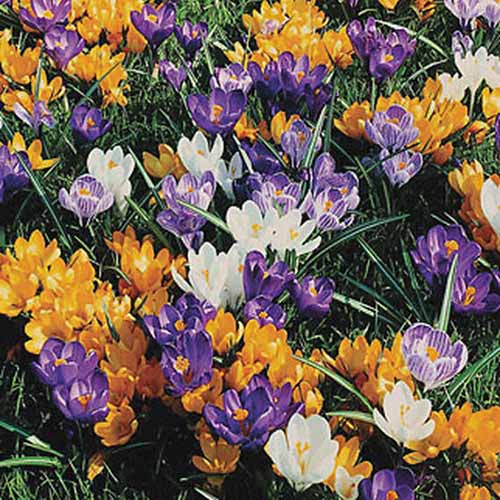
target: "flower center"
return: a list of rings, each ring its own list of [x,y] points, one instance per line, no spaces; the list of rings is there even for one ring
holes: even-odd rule
[[[391,62],[394,58],[394,56],[392,54],[388,54],[384,56],[383,61],[387,63],[387,62]]]
[[[67,364],[67,360],[62,358],[61,358],[54,360],[54,364],[56,367],[58,366]]]
[[[410,410],[410,406],[405,404],[401,404],[403,405],[400,405],[400,419],[401,425],[405,426],[405,416],[408,412]]]
[[[119,164],[112,160],[111,159],[108,163],[108,169],[113,169],[119,166]]]
[[[79,402],[83,409],[85,411],[91,399],[91,395],[90,394],[86,394],[81,396],[80,396],[77,398]]]
[[[185,329],[186,325],[185,324],[182,320],[177,320],[174,324],[175,328],[177,331],[181,331]]]
[[[95,126],[96,125],[95,121],[91,118],[89,118],[91,117],[87,118],[86,123],[87,127],[90,128]]]
[[[149,14],[146,19],[150,22],[155,23],[159,22],[158,21],[158,16],[154,14]]]
[[[64,44],[60,41],[56,41],[54,45],[59,48],[64,48]]]
[[[216,124],[220,124],[220,116],[224,110],[223,106],[217,105],[219,104],[215,104],[212,106],[211,115],[211,121]]]
[[[453,240],[447,240],[444,245],[447,250],[447,256],[449,257],[453,252],[458,251],[459,247],[457,241]]]
[[[329,200],[328,200],[324,203],[323,210],[325,213],[329,211],[333,206],[333,202]]]
[[[298,132],[298,138],[299,144],[303,144],[306,140],[306,135],[302,132]]]
[[[202,273],[204,277],[207,284],[209,283],[209,278],[210,276],[209,271],[208,269],[204,269],[203,271],[202,269]]]
[[[43,18],[48,19],[50,20],[54,18],[54,14],[53,12],[49,10],[45,10],[42,15]]]
[[[440,352],[433,347],[429,346],[426,348],[426,352],[429,359],[434,362],[435,361],[440,357]]]
[[[294,229],[290,229],[289,231],[290,237],[292,241],[298,238],[299,236],[299,232],[295,231]]]
[[[403,170],[406,166],[406,162],[401,161],[399,164],[399,170]]]
[[[261,311],[258,316],[263,319],[269,318],[267,317],[269,316],[267,312],[263,311]]]
[[[295,446],[302,475],[304,475],[305,471],[305,467],[306,463],[303,456],[310,448],[310,444],[308,443],[297,442]]]
[[[260,224],[254,223],[251,227],[253,234],[254,237],[258,237],[258,234],[263,228]]]
[[[316,288],[313,286],[311,287],[310,287],[309,291],[311,295],[315,297],[318,296],[318,292]]]
[[[305,72],[301,71],[300,70],[297,74],[297,81],[299,82],[304,78],[305,74]]]
[[[395,500],[399,499],[399,496],[397,492],[393,490],[389,490],[386,494],[386,500]]]
[[[183,374],[187,372],[190,366],[190,363],[188,359],[180,355],[178,355],[174,364],[174,366],[175,370]]]
[[[465,296],[463,301],[463,305],[467,306],[471,304],[474,301],[476,293],[476,288],[471,286],[467,286],[465,293]]]
[[[199,33],[197,30],[193,30],[192,35],[193,38],[196,39],[198,37]]]
[[[278,189],[275,191],[275,195],[277,196],[281,196],[283,193],[284,192],[280,189]]]
[[[242,422],[246,420],[248,416],[248,411],[244,409],[240,408],[238,408],[234,410],[233,415],[233,419],[239,422]]]
[[[86,196],[90,196],[91,194],[90,190],[87,188],[84,187],[80,189],[79,192],[80,195],[86,197]]]

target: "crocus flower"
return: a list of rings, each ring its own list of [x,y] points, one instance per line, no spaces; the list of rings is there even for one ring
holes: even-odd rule
[[[469,276],[464,276],[460,275],[456,276],[454,286],[452,300],[453,306],[456,311],[462,313],[475,313],[479,314],[494,313],[500,311],[500,295],[491,291],[493,283],[493,277],[491,273],[484,272]]]
[[[483,2],[480,0],[444,0],[444,4],[446,7],[453,15],[459,19],[462,28],[466,28],[475,18],[480,16],[483,12]]]
[[[494,175],[485,181],[481,189],[481,209],[488,222],[498,237],[500,239],[500,178],[498,175]],[[498,115],[496,122],[496,127],[498,127],[498,133],[500,136],[500,115]]]
[[[70,342],[66,343],[60,339],[54,338],[49,338],[44,344],[37,361],[32,364],[33,369],[42,382],[52,387],[59,385],[63,385],[68,386],[78,379],[85,380],[97,369],[98,359],[96,352],[92,351],[87,355],[84,346],[78,342]]]
[[[448,275],[451,264],[456,254],[458,254],[458,259],[457,276],[469,276],[475,274],[474,263],[481,254],[481,247],[476,243],[469,240],[461,226],[453,225],[446,227],[441,225],[437,225],[430,229],[426,236],[420,236],[417,240],[416,249],[410,252],[414,262],[420,272],[426,280],[431,286],[435,283],[442,283]]]
[[[27,154],[24,152],[11,153],[6,145],[2,145],[0,148],[0,204],[5,202],[10,195],[23,188],[29,184],[29,177],[25,170],[27,168],[32,168]]]
[[[130,15],[132,23],[135,27],[148,41],[155,49],[174,32],[176,17],[176,9],[175,4],[169,2],[164,4],[157,9],[149,4],[144,5],[141,11],[132,11]]]
[[[456,375],[465,367],[468,357],[468,352],[464,343],[460,341],[452,343],[450,337],[444,332],[433,328],[429,325],[422,323],[416,323],[407,329],[403,335],[402,352],[408,369],[417,380],[425,384],[425,391],[441,386]]]
[[[88,224],[93,217],[109,209],[114,204],[114,198],[112,193],[105,188],[103,184],[90,174],[84,174],[76,179],[73,183],[69,192],[63,187],[59,193],[59,201],[63,208],[73,212],[78,218],[81,226],[84,226],[84,220]]]
[[[200,332],[204,330],[206,323],[211,319],[215,318],[216,314],[215,308],[206,301],[199,301],[193,294],[185,294],[178,299],[175,305],[167,304],[163,305],[158,316],[152,315],[145,316],[143,321],[148,332],[157,343],[164,346],[171,342],[175,342],[176,337],[186,331]]]
[[[371,120],[366,122],[365,130],[370,140],[382,148],[397,151],[401,150],[415,141],[419,134],[419,130],[414,125],[414,118],[412,113],[406,111],[402,106],[396,105],[392,105],[386,111],[382,111],[375,112]]]
[[[335,283],[330,279],[325,277],[315,278],[311,276],[306,276],[301,283],[296,279],[291,282],[289,286],[290,293],[295,302],[300,313],[305,317],[320,318],[326,316],[329,312],[332,301],[335,288]]]
[[[178,67],[175,64],[168,60],[160,61],[159,66],[160,75],[169,83],[173,86],[175,90],[179,92],[187,76],[185,70],[182,66]]]
[[[340,190],[335,188],[330,188],[322,191],[314,197],[312,193],[308,193],[304,202],[302,209],[316,225],[322,231],[328,231],[341,230],[347,228],[353,223],[354,219],[353,215],[346,217],[349,206]]]
[[[301,194],[300,184],[291,181],[287,175],[283,173],[279,173],[267,176],[260,185],[258,189],[252,192],[252,199],[264,214],[272,208],[278,209],[281,213],[286,214],[292,209],[297,208],[300,202]]]
[[[15,113],[17,117],[32,128],[37,134],[42,124],[52,129],[55,126],[56,122],[52,114],[49,110],[45,101],[39,100],[34,104],[32,113],[18,102],[15,103],[13,107]]]
[[[95,370],[93,373],[84,379],[78,379],[68,385],[58,385],[53,389],[52,396],[54,402],[66,418],[75,421],[87,423],[95,423],[104,420],[109,412],[109,408],[107,404],[109,400],[109,385],[107,376],[99,370]]]
[[[268,174],[271,175],[280,172],[282,169],[281,163],[265,145],[259,142],[252,145],[245,142],[242,145],[244,150],[247,154],[254,169],[258,173]],[[253,180],[257,180],[254,177]]]
[[[453,54],[459,53],[460,57],[464,57],[466,53],[471,51],[473,47],[473,40],[467,35],[458,30],[453,33],[452,38],[452,50]]]
[[[163,346],[162,352],[161,365],[164,375],[168,382],[166,387],[169,393],[177,397],[208,383],[212,380],[213,354],[212,342],[210,335],[204,331],[191,331],[187,330],[180,335],[175,336],[173,341]]]
[[[486,19],[488,23],[491,28],[495,28],[500,22],[500,4],[495,0],[484,0],[483,5],[483,9],[482,16]]]
[[[310,129],[300,119],[293,122],[290,128],[281,135],[281,145],[284,152],[289,156],[292,167],[297,168],[299,167],[307,152],[311,141],[312,134]]]
[[[69,30],[62,26],[54,26],[49,32],[45,34],[44,40],[45,44],[45,49],[47,53],[55,62],[59,69],[65,69],[69,62],[80,53],[82,52],[85,46],[85,42],[79,35],[77,31]]]
[[[374,474],[373,479],[364,479],[359,485],[360,500],[375,500],[388,499],[411,500],[415,500],[415,491],[416,481],[414,475],[409,469],[401,468],[395,470],[385,469],[381,470]]]
[[[435,423],[430,417],[432,409],[431,402],[426,399],[415,400],[411,391],[407,384],[402,381],[398,381],[394,386],[392,390],[386,393],[383,402],[384,415],[381,414],[378,409],[374,409],[373,415],[375,423],[380,430],[389,437],[398,443],[406,446],[409,442],[416,441],[420,441],[431,435],[434,431]]]
[[[219,89],[213,89],[209,97],[198,94],[193,94],[187,97],[187,104],[193,119],[197,126],[204,130],[211,135],[219,134],[224,135],[232,131],[240,118],[246,106],[246,98],[242,91],[237,90],[227,93]]]
[[[189,173],[197,177],[201,177],[205,172],[210,171],[216,176],[216,172],[220,169],[220,164],[225,162],[221,159],[224,153],[224,141],[220,135],[216,136],[211,147],[206,137],[202,132],[197,131],[191,140],[184,136],[180,139],[177,147],[177,151],[182,162]]]
[[[414,153],[407,150],[397,154],[393,154],[385,149],[381,151],[380,156],[382,170],[386,175],[391,185],[400,187],[404,185],[416,175],[422,169],[423,161],[423,157],[421,153]]]
[[[20,20],[29,27],[40,32],[45,33],[52,29],[56,25],[66,23],[69,14],[71,10],[71,0],[30,0],[32,15],[27,8],[19,8],[19,14]]]
[[[260,326],[264,326],[267,324],[274,324],[278,330],[284,327],[286,323],[287,317],[285,312],[281,306],[275,303],[267,297],[260,295],[246,303],[244,309],[245,321],[247,322],[253,319],[257,320]]]
[[[296,413],[291,418],[286,431],[280,430],[273,433],[265,447],[265,451],[269,455],[280,474],[285,477],[292,487],[299,492],[304,491],[314,484],[321,483],[329,477],[334,469],[339,447],[338,442],[331,439],[331,431],[327,420],[318,414],[305,418],[301,415]]]
[[[191,210],[181,205],[179,201],[187,202],[204,210],[207,210],[213,198],[215,191],[215,180],[212,172],[206,172],[199,178],[187,173],[177,182],[174,176],[169,175],[163,180],[162,189],[167,208],[158,214],[157,221],[164,229],[181,238],[187,248],[198,248],[201,244],[203,240],[203,234],[201,228],[205,225],[206,220],[203,216],[196,214]]]
[[[208,35],[208,25],[204,22],[200,22],[193,25],[190,21],[186,20],[182,26],[175,26],[175,34],[177,39],[185,51],[188,58],[193,58],[202,46],[204,41]]]
[[[259,296],[263,296],[271,300],[275,299],[281,295],[290,281],[293,277],[293,273],[290,272],[287,263],[280,261],[276,262],[269,267],[264,256],[260,251],[250,251],[245,258],[243,273],[243,284],[245,295],[245,299],[249,301]]]
[[[253,85],[253,81],[250,75],[240,63],[234,63],[225,68],[216,68],[215,72],[210,81],[211,89],[219,88],[225,92],[228,92],[238,90],[242,91],[247,96]]]
[[[106,134],[111,129],[112,125],[110,121],[104,119],[100,109],[87,107],[84,103],[74,108],[70,121],[71,127],[77,138],[83,142],[92,142]]]
[[[130,196],[132,188],[130,178],[135,166],[135,162],[131,154],[124,155],[123,149],[119,146],[105,152],[98,148],[93,149],[90,153],[87,159],[87,166],[89,173],[102,183],[105,188],[113,194],[116,203],[120,211],[124,212],[127,206],[126,197]]]

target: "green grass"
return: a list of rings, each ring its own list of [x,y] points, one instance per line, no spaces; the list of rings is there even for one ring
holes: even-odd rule
[[[396,331],[415,321],[437,322],[443,297],[434,297],[409,261],[407,251],[413,248],[416,238],[440,220],[457,220],[460,200],[447,184],[446,173],[453,167],[427,164],[420,175],[398,191],[372,172],[364,175],[355,161],[365,152],[333,130],[330,145],[339,169],[353,170],[361,177],[361,203],[354,229],[364,223],[407,215],[361,232],[341,233],[324,238],[322,256],[306,264],[308,273],[330,276],[336,281],[338,293],[331,316],[320,322],[291,323],[289,331],[295,347],[307,354],[316,346],[335,354],[341,338],[364,334],[390,345]],[[179,499],[202,498],[195,489],[203,479],[190,461],[192,455],[199,452],[191,431],[193,422],[177,418],[157,402],[148,403],[138,412],[140,428],[127,448],[111,450],[104,472],[92,483],[86,480],[87,460],[100,444],[90,429],[82,429],[80,434],[68,426],[52,405],[48,393],[28,369],[32,358],[23,351],[14,362],[3,361],[0,369],[0,419],[24,429],[64,455],[60,458],[26,445],[26,436],[0,428],[0,499]],[[68,124],[69,104],[77,102],[91,87],[67,87],[67,96],[53,107],[59,126],[43,134],[44,156],[62,158],[52,170],[37,174],[46,201],[32,188],[0,208],[0,250],[10,247],[17,236],[25,236],[38,227],[49,237],[60,237],[47,209],[53,206],[74,250],[83,245],[95,261],[113,267],[113,257],[103,246],[103,238],[124,224],[117,214],[108,214],[92,224],[89,232],[80,230],[73,215],[57,207],[57,191],[86,170],[85,161],[90,148],[74,149]],[[130,56],[126,61],[131,89],[127,108],[108,108],[104,114],[113,121],[113,131],[97,144],[104,150],[118,144],[131,149],[140,160],[143,150],[155,153],[159,142],[175,146],[182,134],[191,137],[195,130],[183,104],[164,82],[151,78],[148,57]],[[443,390],[435,392],[434,407],[449,410],[450,405],[471,401],[477,409],[500,403],[499,386],[500,356],[492,355],[500,346],[500,323],[497,317],[461,316],[452,312],[448,332],[466,341],[472,363],[486,358],[486,362],[455,387],[450,400]],[[416,54],[381,91],[385,96],[398,89],[405,95],[420,95],[426,78],[438,71],[454,72],[449,48],[453,19],[440,4],[437,14],[428,24],[421,25],[405,0],[401,0],[396,14],[388,14],[374,2],[360,2],[378,18],[410,28],[433,43],[420,39]],[[208,21],[210,29],[209,54],[215,65],[225,65],[225,59],[216,42],[228,46],[246,34],[240,16],[258,6],[259,2],[232,0],[183,0],[179,2],[179,17]],[[247,455],[227,482],[227,499],[263,499],[292,498],[292,492],[285,482],[276,479],[261,456]],[[338,117],[349,103],[370,98],[372,84],[357,60],[354,65],[333,79],[337,96],[333,103],[333,116]],[[458,139],[455,153],[458,159],[479,159],[488,173],[500,172],[491,137],[480,146],[461,144]],[[4,360],[8,349],[23,339],[23,319],[9,321],[0,317],[0,358]],[[332,382],[321,387],[325,397],[324,413],[339,410],[348,393]],[[432,498],[456,498],[456,486],[438,460],[429,465],[444,485],[445,493],[438,490]],[[134,171],[132,199],[138,204],[149,199],[149,189],[138,170]],[[330,0],[318,3],[327,12],[335,29],[346,22],[339,4]],[[206,90],[209,76],[206,56],[199,57],[192,71],[200,88]],[[129,209],[130,222],[141,233],[150,232],[142,219]],[[300,498],[331,498],[331,494],[318,487],[305,492]],[[162,50],[176,61],[175,42],[171,39]],[[368,458],[379,452],[370,440],[363,451]],[[224,214],[226,205],[223,198],[217,199],[214,212]],[[4,114],[8,126],[17,131],[20,122]],[[109,268],[99,277],[116,281],[118,277]],[[91,91],[87,100],[99,106],[99,94]],[[152,221],[154,212],[143,202],[142,208]],[[178,250],[182,247],[167,235],[169,245]],[[0,30],[11,22],[0,17]],[[391,456],[376,456],[391,465]],[[26,139],[32,139],[26,127],[21,127]],[[213,227],[207,234],[215,235]]]

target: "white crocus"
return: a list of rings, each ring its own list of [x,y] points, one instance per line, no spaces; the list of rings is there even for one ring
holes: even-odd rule
[[[222,298],[223,303],[234,309],[241,301],[244,295],[243,280],[243,275],[244,263],[247,253],[239,244],[235,243],[228,252],[227,257],[227,262],[228,272],[224,287]]]
[[[376,408],[373,414],[375,423],[380,430],[388,436],[400,444],[405,445],[410,442],[423,440],[432,434],[434,430],[435,424],[434,420],[429,420],[432,409],[431,402],[426,399],[415,400],[411,391],[407,384],[402,381],[398,381],[394,386],[392,392],[388,392],[384,398],[383,404],[384,416]]]
[[[135,164],[133,157],[129,154],[125,155],[121,147],[118,146],[105,152],[98,148],[93,149],[90,153],[87,159],[87,165],[89,173],[100,181],[114,196],[117,205],[120,211],[124,212],[127,206],[125,197],[130,196],[132,187],[130,180],[129,180],[134,168]]]
[[[457,73],[452,76],[448,73],[444,73],[439,75],[439,80],[442,86],[441,100],[449,99],[449,100],[461,102],[463,100],[467,86],[466,79],[462,77]]]
[[[229,166],[226,166],[226,163],[222,161],[218,163],[218,168],[215,175],[217,182],[223,189],[227,197],[233,200],[234,196],[233,184],[234,180],[241,178],[243,174],[243,161],[239,153],[235,153],[230,162]]]
[[[222,252],[218,254],[214,246],[208,242],[204,242],[198,252],[190,249],[187,256],[189,269],[187,282],[175,269],[172,269],[173,279],[184,292],[192,293],[200,300],[206,300],[217,308],[230,304],[234,306],[241,300],[243,294],[242,273],[238,274],[241,284],[234,274],[238,269],[244,257],[240,255],[238,247],[232,247],[228,254]]]
[[[489,178],[483,185],[481,192],[481,208],[486,218],[498,237],[500,237],[500,178],[498,184],[493,178]]]
[[[212,148],[210,149],[207,138],[198,130],[190,141],[187,137],[182,137],[178,144],[178,154],[183,164],[189,173],[199,178],[205,171],[210,171],[216,176],[220,163],[224,163],[222,157],[224,150],[224,142],[221,136],[217,134]]]
[[[323,482],[331,475],[334,468],[339,446],[336,441],[331,439],[331,431],[327,420],[318,414],[305,418],[299,414],[294,414],[291,418],[286,429],[286,433],[282,430],[275,431],[270,437],[265,447],[266,453],[270,456],[279,472],[283,475],[295,490],[299,492],[304,491],[312,485]]]
[[[356,500],[358,497],[358,489],[359,483],[366,477],[360,474],[351,476],[345,467],[340,466],[336,468],[335,477],[335,491],[340,498],[344,500]]]
[[[244,202],[241,208],[233,206],[228,209],[226,216],[226,222],[235,240],[248,252],[254,250],[258,250],[264,253],[271,240],[278,218],[277,210],[271,209],[264,216],[255,201],[248,200]]]
[[[309,253],[315,250],[321,244],[321,237],[319,236],[310,241],[307,241],[315,229],[315,221],[309,220],[302,224],[302,212],[298,209],[292,209],[274,224],[274,234],[272,235],[271,244],[272,248],[278,252],[282,258],[287,250],[294,251],[297,256]]]
[[[494,55],[490,55],[485,47],[480,47],[474,54],[469,51],[463,56],[458,52],[455,53],[455,63],[461,74],[467,87],[470,91],[473,97],[484,79],[490,87],[495,88],[500,85],[500,59]]]

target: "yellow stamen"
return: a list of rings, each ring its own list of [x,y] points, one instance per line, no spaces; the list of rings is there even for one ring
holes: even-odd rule
[[[467,306],[471,304],[474,301],[475,297],[477,291],[475,287],[469,286],[466,289],[465,293],[465,297],[463,301],[463,305]]]
[[[324,203],[323,210],[325,213],[332,209],[333,205],[334,205],[332,201],[328,200]]]
[[[426,349],[426,353],[427,353],[429,359],[434,362],[435,361],[440,357],[440,353],[434,348],[430,346],[429,345]]]
[[[255,223],[253,224],[252,224],[251,228],[255,237],[257,237],[259,232],[259,230],[260,232],[263,228],[264,227],[256,223]]]
[[[109,169],[113,169],[119,166],[120,165],[112,160],[110,160],[107,165]]]
[[[211,121],[216,124],[220,124],[220,120],[219,118],[224,109],[222,106],[215,104],[212,107],[211,114],[212,116]]]
[[[146,19],[151,22],[154,23],[156,23],[158,20],[158,16],[154,14],[149,14]]]
[[[241,273],[243,272],[244,268],[244,264],[240,264],[238,267],[238,272]]]
[[[58,366],[67,364],[67,363],[66,359],[59,358],[54,361],[54,365],[57,367]]]
[[[245,421],[248,416],[248,411],[244,409],[240,408],[238,408],[234,410],[233,415],[233,419],[240,422]]]
[[[189,360],[180,355],[178,355],[174,364],[174,366],[175,370],[181,373],[185,373],[189,370],[190,364]]]
[[[90,394],[88,394],[80,396],[77,398],[83,409],[86,410],[87,406],[91,399],[92,399]]]
[[[278,188],[275,192],[276,197],[277,196],[281,196],[283,193],[283,191],[279,189]]]
[[[313,286],[309,289],[310,294],[314,296],[315,298],[318,294],[318,293],[317,289]]]
[[[187,190],[188,193],[190,193],[194,192],[194,190],[193,186],[189,186]]]
[[[52,11],[48,10],[47,10],[43,12],[42,17],[50,20],[54,18],[54,13]]]
[[[206,282],[207,282],[208,285],[209,281],[209,271],[208,269],[204,269],[203,271],[202,269],[202,273],[204,277]]]
[[[79,190],[79,194],[82,196],[90,196],[91,194],[90,190],[86,188],[82,188]]]
[[[184,330],[186,326],[184,322],[181,320],[177,320],[174,324],[176,330],[178,331],[182,331]]]
[[[384,62],[389,62],[393,60],[394,58],[395,57],[391,54],[388,54],[383,58]]]
[[[406,162],[401,161],[399,164],[399,169],[402,170],[406,167]]]
[[[446,247],[447,251],[447,256],[449,257],[453,252],[458,251],[459,247],[457,241],[453,240],[449,240],[445,242],[444,246]]]
[[[261,311],[258,316],[263,319],[266,319],[268,317],[268,313],[264,311]]]
[[[91,117],[87,118],[86,123],[88,128],[90,128],[96,125],[95,121],[91,118],[89,118]]]
[[[300,82],[303,78],[305,76],[305,72],[301,71],[297,73],[297,81]]]
[[[386,493],[386,500],[395,500],[399,499],[399,496],[397,492],[393,490],[391,490]]]
[[[296,231],[292,229],[290,229],[289,233],[292,241],[298,238],[300,234]]]

